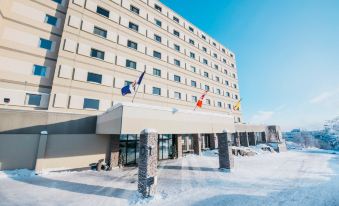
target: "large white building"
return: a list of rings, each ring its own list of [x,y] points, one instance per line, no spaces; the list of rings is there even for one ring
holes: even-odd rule
[[[231,134],[237,134],[236,125],[242,121],[241,112],[232,108],[240,99],[237,70],[234,53],[157,0],[1,0],[0,5],[0,109],[1,117],[0,128],[0,156],[26,156],[15,165],[0,164],[0,168],[33,168],[62,167],[71,168],[88,166],[88,162],[103,158],[110,162],[118,152],[126,153],[125,163],[137,163],[138,151],[138,140],[141,127],[153,127],[159,130],[159,159],[166,159],[173,155],[171,151],[174,146],[181,152],[193,150],[193,144],[197,145],[197,153],[202,148],[216,148],[215,134],[226,128]],[[121,88],[135,81],[143,71],[147,71],[135,99],[134,104],[130,104],[133,95],[121,96]],[[193,111],[196,102],[206,89],[208,90],[203,107]],[[6,152],[2,147],[7,147],[12,144],[28,154]],[[45,165],[38,164],[36,149],[43,147],[42,159],[49,159]],[[257,140],[268,140],[260,134],[265,131],[265,127],[257,127],[248,131],[258,133]],[[48,130],[48,139],[44,140],[40,135],[41,130]],[[20,135],[26,135],[26,142],[21,139]],[[241,127],[246,139],[247,130]],[[201,125],[198,130],[195,125]]]

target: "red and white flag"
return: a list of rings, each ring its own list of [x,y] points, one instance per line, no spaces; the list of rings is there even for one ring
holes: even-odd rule
[[[204,97],[205,97],[208,91],[206,90],[202,95],[198,101],[197,100],[196,106],[200,108],[202,107]]]

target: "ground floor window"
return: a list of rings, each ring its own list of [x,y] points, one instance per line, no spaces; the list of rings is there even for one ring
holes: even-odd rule
[[[139,147],[140,149],[139,142],[140,136],[138,135],[129,134],[127,135],[121,135],[120,138],[120,151],[119,158],[123,165],[134,165],[138,163],[139,155]]]
[[[158,159],[161,160],[173,158],[174,149],[173,138],[171,134],[166,134],[164,135],[159,135],[158,140]]]

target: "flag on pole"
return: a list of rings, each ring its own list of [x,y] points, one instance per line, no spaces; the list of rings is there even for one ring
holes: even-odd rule
[[[207,89],[202,95],[198,101],[197,100],[196,107],[197,107],[201,108],[203,103],[203,100],[206,94],[207,94]]]
[[[142,81],[145,73],[145,71],[144,71],[137,80],[130,84],[125,86],[121,89],[121,94],[124,96],[128,94],[132,94],[136,92],[137,92],[138,88]]]
[[[233,110],[238,111],[239,111],[240,107],[240,103],[242,99],[241,99],[234,105]]]

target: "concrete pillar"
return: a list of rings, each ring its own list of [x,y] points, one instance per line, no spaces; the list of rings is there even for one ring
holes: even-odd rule
[[[266,134],[265,132],[261,132],[262,137],[261,135],[262,139],[262,141],[265,143],[267,143]]]
[[[157,180],[157,161],[158,147],[157,149],[158,143],[158,135],[156,131],[151,129],[146,129],[141,132],[140,141],[140,151],[139,155],[138,174],[138,191],[144,198],[154,196],[156,192]]]
[[[181,158],[183,156],[182,145],[182,135],[177,135],[176,141],[177,151],[177,158]]]
[[[217,134],[213,133],[211,134],[210,135],[210,141],[211,149],[217,149],[218,147],[218,139]]]
[[[194,154],[199,155],[201,154],[201,135],[199,134],[193,134],[193,146]]]
[[[41,172],[43,168],[43,163],[45,156],[47,142],[48,136],[48,132],[46,131],[41,131],[39,139],[38,149],[37,154],[35,166],[35,171],[37,172]]]
[[[113,134],[115,135],[111,135],[110,140],[108,154],[106,157],[106,163],[110,165],[111,168],[117,167],[119,162],[119,158],[120,142],[120,135],[118,134]]]
[[[240,134],[241,133],[237,132],[235,134],[235,145],[238,147],[242,146],[240,144]]]
[[[232,153],[232,148],[230,138],[230,134],[229,134],[225,132],[223,133],[219,133],[218,136],[218,141],[219,159],[219,167],[222,169],[232,169],[234,166],[234,159]]]

